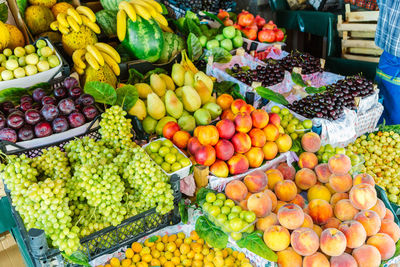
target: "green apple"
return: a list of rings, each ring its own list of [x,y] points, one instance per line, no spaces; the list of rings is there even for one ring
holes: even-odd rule
[[[233,46],[234,48],[238,48],[243,46],[243,37],[241,36],[235,36],[232,40]]]
[[[220,207],[222,207],[224,203],[223,200],[219,199],[218,199],[214,201],[213,205]]]
[[[228,216],[228,220],[232,220],[234,218],[239,218],[239,213],[236,213],[231,211],[230,215],[229,213]]]
[[[214,217],[218,216],[221,212],[220,207],[212,205],[214,206],[210,207],[209,212],[210,215]]]
[[[238,218],[234,218],[230,220],[229,225],[233,232],[239,232],[243,227],[244,223],[242,219]]]
[[[216,197],[215,193],[209,192],[211,193],[207,193],[206,197],[206,201],[210,203],[214,202],[215,200],[216,202]]]
[[[225,206],[221,207],[221,213],[225,214],[229,214],[231,211],[229,207]]]
[[[208,41],[206,45],[207,50],[211,50],[216,47],[219,47],[219,41],[215,39]]]
[[[225,200],[225,201],[224,205],[230,208],[234,207],[235,205],[234,201],[230,199],[229,199]]]
[[[222,39],[220,46],[226,50],[229,51],[233,50],[233,45],[231,40],[229,39],[224,39],[223,41]]]
[[[231,212],[235,213],[239,213],[238,214],[242,211],[242,208],[239,206],[235,206],[231,208]]]
[[[228,26],[223,29],[223,36],[226,38],[231,39],[235,37],[236,33],[236,29],[232,26]]]
[[[159,150],[161,146],[160,142],[152,142],[146,147],[149,148],[150,151],[154,153],[158,152],[158,150]]]
[[[217,215],[216,219],[219,224],[223,225],[227,220],[227,216],[224,214],[221,214]]]
[[[215,39],[219,41],[221,41],[225,39],[224,36],[225,35],[219,34],[215,36]]]
[[[305,129],[311,129],[313,124],[311,120],[307,119],[302,122],[302,123]]]
[[[202,47],[206,47],[207,41],[208,40],[206,36],[203,35],[199,37],[199,40],[202,46]]]
[[[245,211],[245,215],[244,220],[248,223],[252,223],[256,220],[256,216],[254,212],[250,211]]]

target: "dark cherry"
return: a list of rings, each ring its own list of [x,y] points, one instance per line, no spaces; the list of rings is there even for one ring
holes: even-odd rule
[[[1,109],[4,113],[5,114],[10,114],[12,111],[11,112],[9,111],[14,109],[14,107],[13,103],[9,101],[4,101],[6,102],[1,103]]]
[[[28,111],[26,110],[32,109],[32,102],[23,102],[22,104],[21,102],[20,109],[24,112]]]
[[[2,128],[6,127],[7,121],[4,115],[2,113],[0,116],[0,129],[4,129]]]
[[[81,88],[79,87],[75,87],[70,89],[69,90],[69,96],[73,98],[74,99],[78,98],[83,92]]]
[[[69,115],[70,113],[76,109],[76,107],[74,101],[70,98],[66,98],[59,101],[61,102],[58,103],[58,107],[62,114],[63,113],[65,115]]]
[[[85,106],[82,110],[83,113],[87,120],[90,121],[94,119],[99,113],[95,106],[91,105],[87,106]]]
[[[33,103],[31,102],[33,102],[33,98],[32,97],[28,95],[25,95],[20,98],[20,103],[29,102]]]
[[[71,77],[67,77],[66,79],[65,77],[63,84],[66,89],[68,89],[78,86],[78,82],[75,78]]]
[[[34,125],[38,123],[41,119],[41,116],[39,111],[34,109],[30,109],[25,112],[25,119],[26,123],[31,124],[29,125]]]
[[[41,102],[43,106],[46,105],[56,105],[56,99],[54,97],[48,96],[46,96],[42,98]]]
[[[67,90],[65,88],[61,87],[54,89],[53,93],[56,99],[61,99],[66,97],[67,95]]]
[[[89,105],[93,105],[95,102],[94,97],[89,94],[82,94],[76,101],[77,104],[80,105],[86,106]]]

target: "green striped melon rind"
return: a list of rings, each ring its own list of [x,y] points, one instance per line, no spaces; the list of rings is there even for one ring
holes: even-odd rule
[[[125,1],[123,0],[100,0],[100,2],[104,9],[108,10],[112,10],[119,11],[118,6],[120,2]]]
[[[104,10],[106,9],[96,12],[96,20],[99,25],[104,33],[108,36],[112,36],[116,35],[117,29],[117,18],[116,20],[117,15],[117,11],[111,10]]]
[[[173,33],[165,32],[163,33],[164,43],[161,55],[159,60],[158,63],[166,63],[168,62],[184,49],[184,42],[182,38],[175,34]]]

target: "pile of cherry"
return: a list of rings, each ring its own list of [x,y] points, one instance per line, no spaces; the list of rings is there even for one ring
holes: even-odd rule
[[[81,126],[87,122],[91,121],[100,113],[94,105],[95,101],[91,95],[83,93],[83,91],[78,85],[77,80],[71,77],[67,77],[63,82],[53,89],[52,96],[46,95],[46,91],[42,88],[38,88],[33,91],[31,96],[26,94],[20,98],[20,103],[16,106],[11,102],[7,101],[0,104],[0,140],[4,140],[12,142],[23,141],[50,136],[54,133],[60,133],[66,131],[71,128],[75,128]]]

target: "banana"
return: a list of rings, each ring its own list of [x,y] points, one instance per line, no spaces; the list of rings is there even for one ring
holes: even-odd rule
[[[142,0],[142,1],[147,3],[153,6],[158,13],[162,13],[163,11],[162,7],[157,1],[151,0]]]
[[[95,23],[89,20],[90,19],[85,16],[83,16],[81,17],[84,25],[88,27],[94,32],[97,34],[100,34],[101,31],[99,26]]]
[[[87,52],[85,54],[85,58],[87,62],[90,66],[96,70],[99,70],[100,67],[98,63],[91,53]]]
[[[134,7],[130,3],[126,1],[121,1],[123,2],[120,2],[118,7],[119,7],[120,10],[124,10],[129,17],[133,22],[135,22],[137,17]]]
[[[81,15],[83,15],[89,18],[90,21],[94,23],[96,22],[96,17],[93,11],[89,8],[85,6],[78,6],[76,9],[77,12]]]
[[[77,32],[81,29],[80,28],[77,22],[72,16],[68,15],[67,17],[67,21],[72,29],[73,29],[73,31]]]
[[[120,74],[120,70],[119,66],[115,60],[110,56],[107,53],[101,52],[102,56],[103,56],[106,63],[112,69],[116,76],[119,76]]]
[[[54,31],[58,31],[59,27],[59,22],[58,21],[54,21],[50,24],[50,28]]]
[[[121,42],[125,39],[126,31],[126,12],[123,10],[119,10],[117,14],[117,34],[118,38]]]
[[[136,5],[138,4],[134,5],[134,7],[136,11],[137,14],[141,17],[146,20],[149,20],[151,17],[150,13],[141,5]]]
[[[59,31],[64,35],[66,35],[70,33],[70,32],[69,28],[64,26],[60,24],[58,26]]]
[[[84,69],[79,68],[79,67],[74,66],[74,70],[80,75],[83,75],[84,73]]]
[[[86,49],[96,60],[99,64],[100,66],[104,66],[104,59],[101,53],[100,52],[95,46],[91,45],[87,45]]]
[[[118,64],[119,62],[120,64],[121,60],[119,53],[111,46],[105,43],[103,43],[99,42],[99,43],[94,44],[95,46],[100,52],[105,53],[112,57]]]
[[[68,15],[73,17],[80,26],[82,23],[82,19],[80,14],[73,8],[69,8],[68,10],[67,8],[67,13]]]
[[[86,64],[83,62],[82,58],[86,52],[86,49],[79,49],[73,52],[72,57],[74,63],[74,67],[77,68],[82,69],[82,70],[86,68]]]
[[[138,5],[140,5],[149,12],[152,17],[157,16],[155,15],[159,14],[153,6],[143,1],[135,0],[130,0],[130,3],[134,5],[136,9],[137,4]]]
[[[174,32],[169,26],[165,26],[161,24],[158,22],[157,22],[160,27],[162,30],[162,31],[167,32],[174,33]]]
[[[157,12],[155,16],[152,17],[158,22],[158,23],[164,26],[168,26],[168,22],[163,15],[162,15],[158,13]]]
[[[59,24],[59,26],[62,26],[66,28],[69,28],[69,24],[67,20],[67,15],[64,13],[59,13],[57,16],[57,20]]]
[[[186,53],[186,50],[183,50],[181,54],[182,54],[181,66],[182,64],[185,68],[186,69],[191,71],[195,74],[200,71],[195,67],[195,66],[191,60],[188,57]]]

